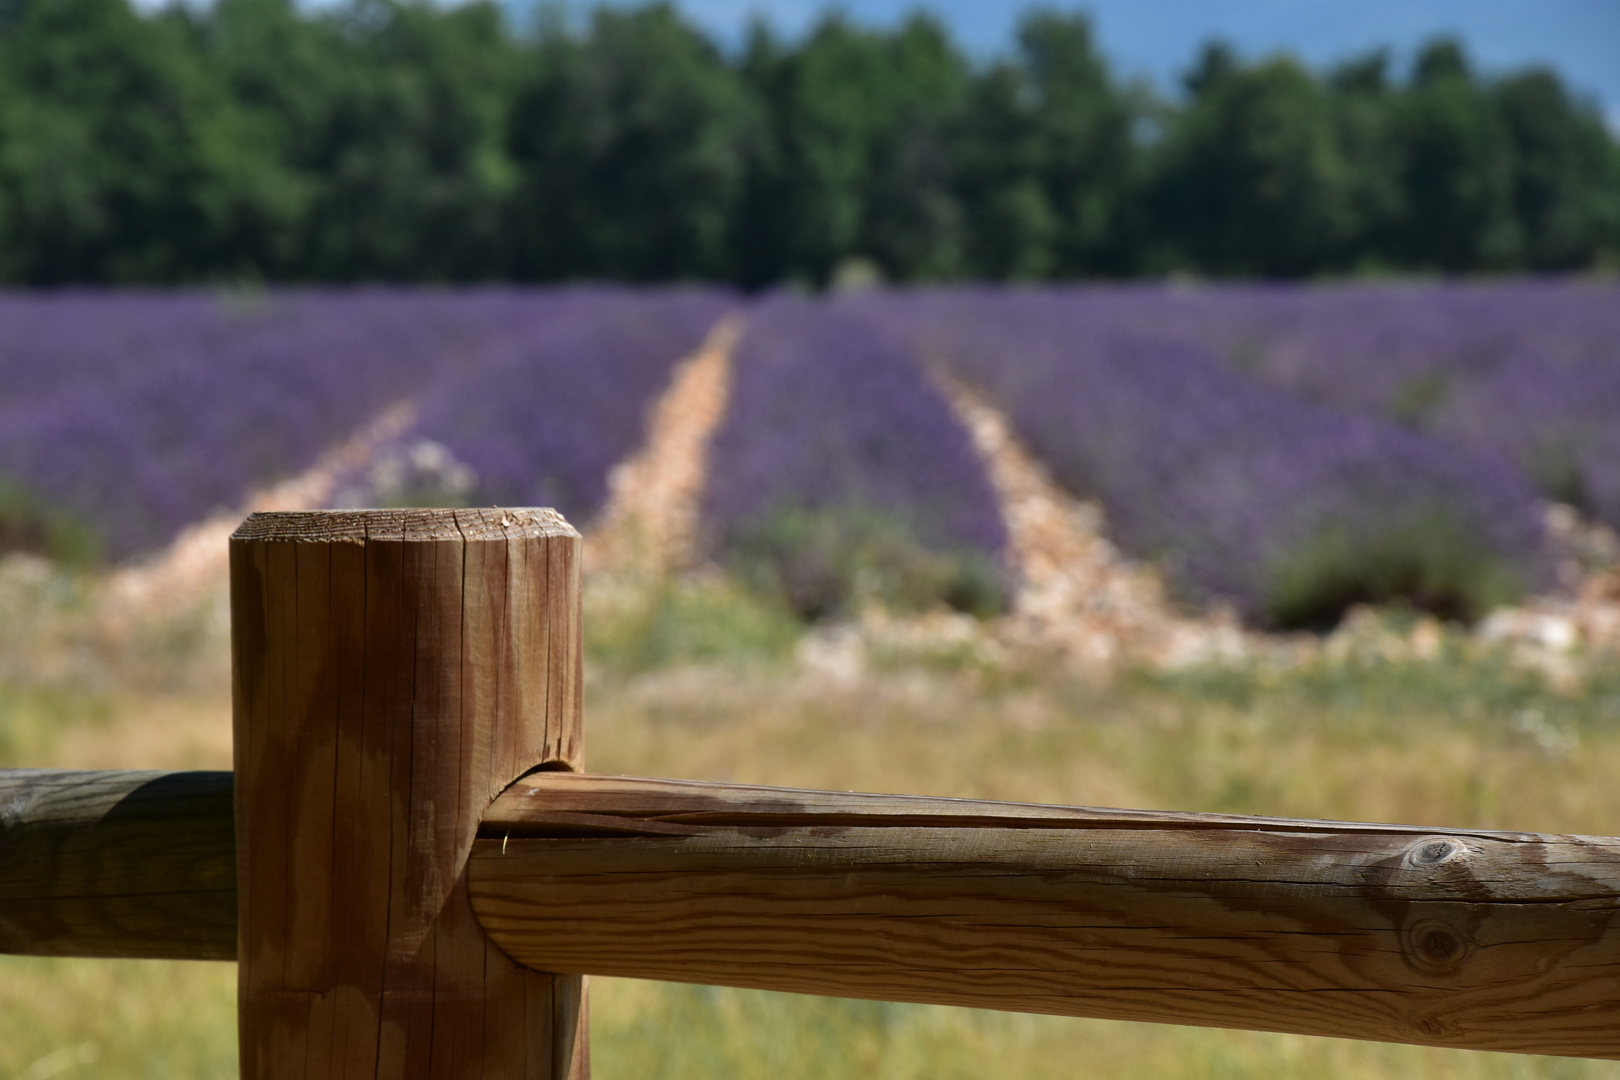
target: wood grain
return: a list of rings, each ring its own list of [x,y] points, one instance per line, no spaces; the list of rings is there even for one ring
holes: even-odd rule
[[[466,901],[464,868],[482,813],[500,791],[529,769],[579,767],[579,536],[553,511],[489,510],[255,514],[231,538],[241,1073],[256,1078],[582,1078],[587,1073],[582,979],[544,975],[519,967],[488,940]]]
[[[22,769],[0,771],[0,952],[36,955],[228,960],[236,956],[236,873],[230,772],[67,771]]]
[[[1620,1058],[1620,839],[1006,804],[558,774],[528,777],[490,807],[468,869],[472,906],[492,939],[523,963],[541,969],[1061,1014],[1293,1032],[1481,1049]]]

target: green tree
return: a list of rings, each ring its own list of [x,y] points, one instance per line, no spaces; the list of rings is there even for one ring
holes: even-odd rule
[[[327,187],[322,148],[330,123],[330,106],[336,95],[333,82],[347,65],[345,42],[330,24],[303,18],[290,0],[221,0],[197,21],[197,42],[216,71],[219,84],[236,106],[233,138],[220,148],[242,168],[236,184],[249,195],[237,212],[225,222],[219,242],[232,253],[228,262],[242,277],[276,279],[311,277],[309,244],[316,207]]]
[[[1390,266],[1390,239],[1399,226],[1405,202],[1401,186],[1400,144],[1394,123],[1394,88],[1390,81],[1388,53],[1380,50],[1340,65],[1329,72],[1325,81],[1333,111],[1337,140],[1345,167],[1350,235],[1345,243],[1344,268],[1371,271],[1386,269]]]
[[[1210,46],[1187,82],[1193,99],[1176,115],[1157,153],[1157,166],[1147,198],[1155,229],[1170,259],[1183,259],[1202,272],[1225,275],[1292,276],[1319,272],[1340,263],[1353,228],[1351,175],[1338,141],[1332,105],[1319,83],[1293,60],[1280,56],[1246,67],[1220,46]]]
[[[516,100],[509,127],[509,146],[522,178],[511,209],[512,265],[520,278],[610,277],[637,280],[727,277],[734,273],[734,215],[741,196],[756,116],[740,81],[711,43],[684,24],[667,4],[629,10],[598,8],[583,39],[554,26],[544,34]]]
[[[318,19],[317,33],[306,41],[310,57],[296,50],[279,58],[283,84],[295,77],[311,56],[317,57],[319,97],[305,102],[291,86],[281,98],[284,117],[304,117],[293,138],[294,163],[301,172],[320,178],[302,239],[304,275],[323,280],[452,280],[504,277],[502,209],[518,178],[505,147],[507,116],[518,71],[518,54],[497,6],[482,1],[444,9],[426,2],[400,3],[393,0],[357,0]]]
[[[1523,245],[1523,262],[1537,270],[1563,270],[1589,266],[1604,256],[1620,256],[1620,154],[1596,109],[1575,104],[1556,75],[1545,70],[1531,70],[1499,81],[1492,92],[1513,151],[1511,202]]]
[[[878,132],[870,150],[870,170],[863,199],[857,250],[872,257],[893,278],[912,281],[961,277],[964,273],[963,212],[955,189],[951,129],[969,82],[969,67],[935,18],[919,15],[907,19],[883,45],[894,79],[888,86],[888,124]]]
[[[1411,267],[1458,272],[1511,268],[1522,263],[1525,239],[1513,210],[1514,158],[1512,142],[1495,103],[1475,77],[1460,45],[1448,39],[1430,43],[1417,58],[1411,82],[1393,103],[1403,207],[1387,242],[1392,261]]]
[[[967,85],[968,67],[935,22],[919,15],[890,35],[854,27],[838,15],[829,15],[793,50],[785,49],[767,31],[756,29],[742,67],[745,80],[766,111],[769,138],[755,158],[741,228],[753,240],[744,280],[762,282],[784,277],[824,282],[842,260],[858,255],[877,259],[892,277],[942,277],[958,264],[960,215],[952,196],[947,128]]]
[[[1137,178],[1139,155],[1131,134],[1136,115],[1130,100],[1114,87],[1106,63],[1097,51],[1088,16],[1037,7],[1022,19],[1018,32],[1018,55],[1027,84],[1036,141],[1040,148],[1040,183],[1052,217],[1051,272],[1062,277],[1126,271],[1134,261],[1133,236],[1127,228],[1128,200]],[[1035,213],[1033,201],[1021,195],[1018,200]]]
[[[957,187],[963,210],[968,275],[991,280],[1040,279],[1050,274],[1054,264],[1058,222],[1048,194],[1045,147],[1023,68],[1013,63],[997,63],[975,79],[957,123],[953,151]]]
[[[141,18],[122,0],[38,0],[18,6],[0,40],[0,206],[5,206],[0,278],[31,283],[175,281],[214,276],[229,269],[234,255],[220,237],[228,222],[253,198],[241,182],[254,163],[252,145],[244,145],[234,111],[191,45],[189,23],[178,13]]]
[[[1455,272],[1577,269],[1620,261],[1620,148],[1599,115],[1546,70],[1482,80],[1455,41],[1431,42],[1399,86],[1381,52],[1315,74],[1285,56],[1248,64],[1220,45],[1206,47],[1175,104],[1114,82],[1085,16],[1040,7],[1024,15],[1011,56],[971,65],[936,20],[917,15],[890,29],[862,28],[833,13],[793,43],[756,24],[741,55],[729,59],[666,4],[597,10],[577,27],[555,14],[532,36],[513,33],[496,1],[352,0],[312,10],[297,0],[226,0],[138,13],[128,0],[0,0],[0,281],[31,283],[625,278],[824,283],[857,256],[895,280],[1069,278],[1189,269],[1214,275],[1283,276],[1392,268]]]

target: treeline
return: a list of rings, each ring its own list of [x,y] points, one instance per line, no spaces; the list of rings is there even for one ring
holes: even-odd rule
[[[1171,103],[1111,72],[1083,15],[1038,9],[1025,16],[1009,56],[975,64],[926,16],[880,31],[830,16],[796,42],[759,27],[730,55],[663,5],[596,10],[582,26],[555,18],[519,32],[489,2],[450,7],[370,0],[305,13],[286,0],[229,0],[141,15],[124,0],[0,0],[0,283],[405,280],[709,279],[754,286],[783,281],[822,283],[865,266],[895,280],[1076,278],[1185,272],[1224,276],[1572,270],[1620,264],[1620,150],[1596,111],[1545,69],[1483,78],[1456,42],[1436,41],[1400,72],[1381,54],[1317,72],[1283,56],[1249,61],[1211,44],[1190,68],[1183,97]]]

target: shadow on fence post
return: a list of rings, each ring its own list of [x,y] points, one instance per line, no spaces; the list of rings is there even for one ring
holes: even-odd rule
[[[581,1080],[589,1073],[583,980],[524,970],[488,940],[466,900],[465,866],[483,811],[511,781],[538,767],[578,769],[580,737],[579,536],[554,511],[491,510],[254,514],[231,539],[241,1076],[254,1079],[510,1077]]]

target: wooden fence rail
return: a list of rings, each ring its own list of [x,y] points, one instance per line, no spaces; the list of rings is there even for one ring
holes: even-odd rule
[[[0,769],[0,952],[31,955],[216,960],[236,958],[237,902],[232,780],[230,772],[70,771]]]
[[[1620,978],[1620,840],[1211,815],[1118,811],[542,772],[517,782],[485,813],[467,870],[471,907],[493,941],[519,962],[541,971],[605,974],[846,996],[1345,1036],[1483,1049],[1620,1057],[1615,991]],[[0,948],[45,955],[234,959],[236,908],[229,773],[95,773],[24,770],[0,774]]]
[[[0,950],[49,954],[238,959],[243,1077],[584,1077],[588,1072],[582,975],[608,974],[847,996],[1366,1038],[1452,1047],[1620,1058],[1620,839],[847,794],[580,773],[578,536],[549,511],[430,511],[256,516],[232,540],[236,771],[231,773],[0,772]]]
[[[494,941],[522,963],[539,968],[835,995],[1543,1053],[1620,1057],[1620,840],[1208,815],[1072,808],[554,774],[527,778],[497,800],[486,815],[467,873],[473,908]]]

